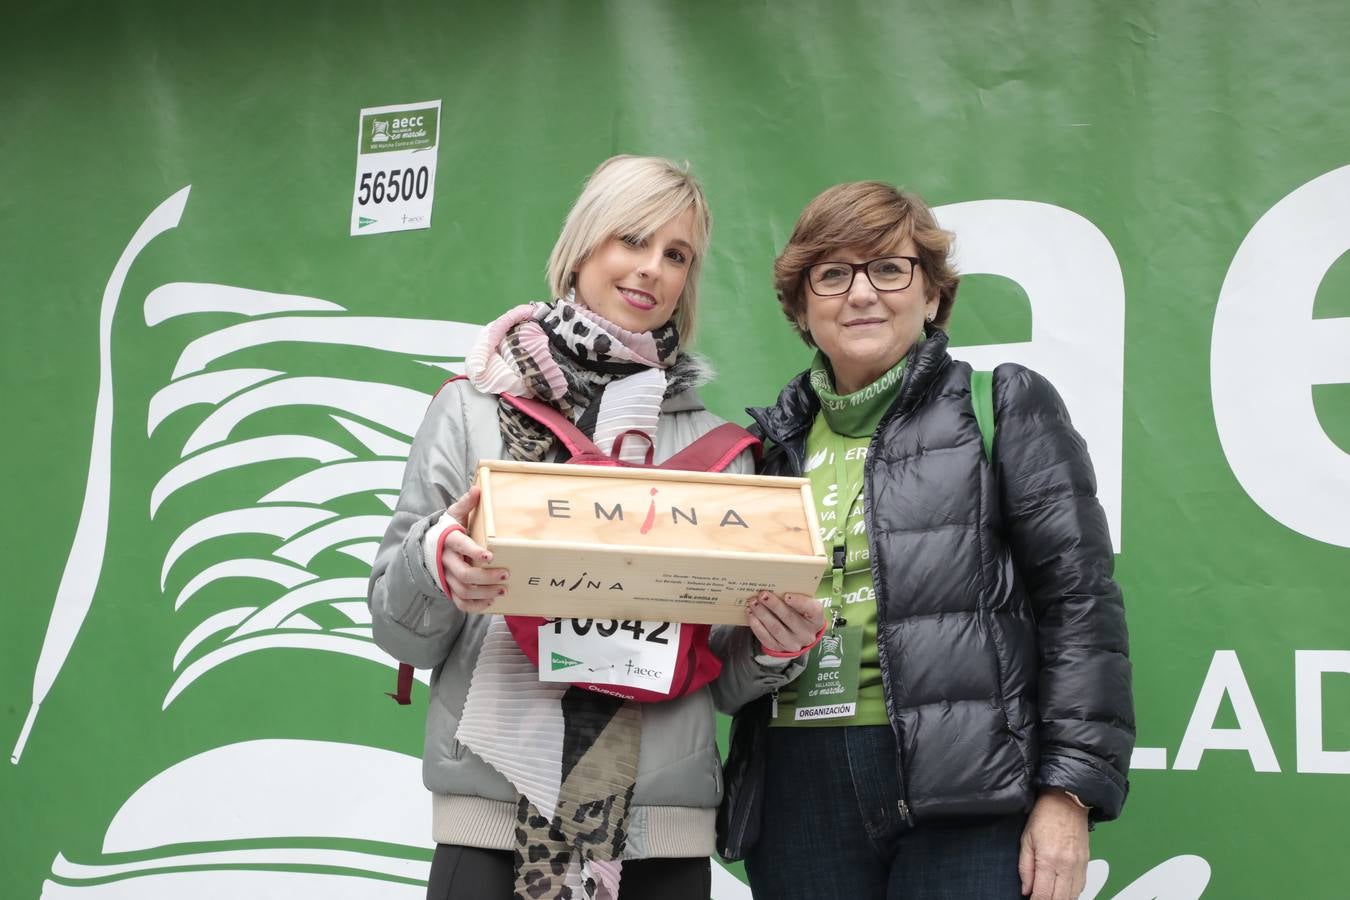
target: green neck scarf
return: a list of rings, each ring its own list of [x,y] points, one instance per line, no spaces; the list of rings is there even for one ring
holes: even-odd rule
[[[847,437],[867,437],[874,432],[891,404],[906,367],[908,354],[893,367],[870,384],[851,394],[841,395],[835,393],[832,370],[826,357],[818,351],[812,363],[809,379],[812,387],[820,401],[822,411],[832,431]]]

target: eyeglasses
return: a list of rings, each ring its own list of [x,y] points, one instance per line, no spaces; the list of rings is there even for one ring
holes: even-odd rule
[[[829,261],[813,264],[807,269],[809,285],[818,296],[835,296],[847,293],[851,288],[858,271],[863,271],[871,284],[878,291],[897,291],[905,289],[911,284],[915,270],[920,264],[919,258],[907,256],[889,256],[858,263]]]

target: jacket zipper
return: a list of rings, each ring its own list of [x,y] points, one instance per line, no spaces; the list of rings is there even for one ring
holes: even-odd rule
[[[888,715],[896,742],[896,771],[898,791],[900,796],[897,806],[898,812],[907,825],[913,827],[913,818],[907,799],[903,746],[895,714],[889,675],[890,661],[885,642],[878,639],[878,660],[882,670],[882,687]],[[888,411],[879,423],[869,443],[867,456],[864,462],[863,509],[864,521],[870,524],[873,505],[870,492],[875,456],[874,451],[879,437],[891,422],[905,417],[895,411]],[[875,594],[875,586],[882,583],[879,575],[880,555],[877,551],[870,526],[867,531],[871,569]],[[884,606],[878,594],[877,611],[878,637],[885,623]],[[910,372],[906,372],[900,387],[901,391]]]
[[[741,814],[733,825],[734,844],[729,843],[727,850],[733,857],[738,859],[743,857],[745,852],[744,846],[750,815],[755,808],[760,779],[743,779],[743,782],[750,784],[750,788],[746,802],[737,805]]]

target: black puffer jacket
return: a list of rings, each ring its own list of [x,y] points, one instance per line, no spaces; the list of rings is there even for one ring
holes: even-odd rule
[[[878,606],[878,643],[887,710],[897,738],[901,782],[913,820],[1029,810],[1039,787],[1065,788],[1078,795],[1099,821],[1117,817],[1127,794],[1126,776],[1135,733],[1126,625],[1120,590],[1112,579],[1113,555],[1106,519],[1095,497],[1095,480],[1088,453],[1055,389],[1037,373],[1009,363],[994,371],[995,437],[992,466],[986,459],[970,396],[970,366],[948,356],[946,334],[935,332],[914,350],[893,404],[877,428],[865,464],[864,506]],[[762,701],[741,708],[727,768],[730,809],[723,810],[721,848],[732,857],[741,856],[757,829],[745,820],[758,788],[759,767],[749,758],[768,718]],[[806,436],[819,408],[805,372],[787,385],[775,407],[748,410],[771,445],[762,469],[766,474],[801,475]]]

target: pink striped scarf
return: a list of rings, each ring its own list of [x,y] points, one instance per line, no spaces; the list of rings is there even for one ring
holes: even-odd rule
[[[570,296],[552,303],[522,304],[487,325],[466,359],[466,373],[474,386],[485,393],[524,396],[553,404],[570,417],[576,418],[575,407],[591,405],[601,393],[593,439],[604,452],[611,453],[615,439],[626,432],[640,432],[647,440],[624,438],[619,457],[630,462],[642,462],[649,444],[654,441],[660,405],[668,390],[667,376],[673,366],[683,386],[698,377],[692,359],[678,350],[678,333],[670,323],[654,332],[632,333],[597,315]],[[504,402],[499,408],[502,430],[511,458],[542,462],[554,443],[552,435]]]

